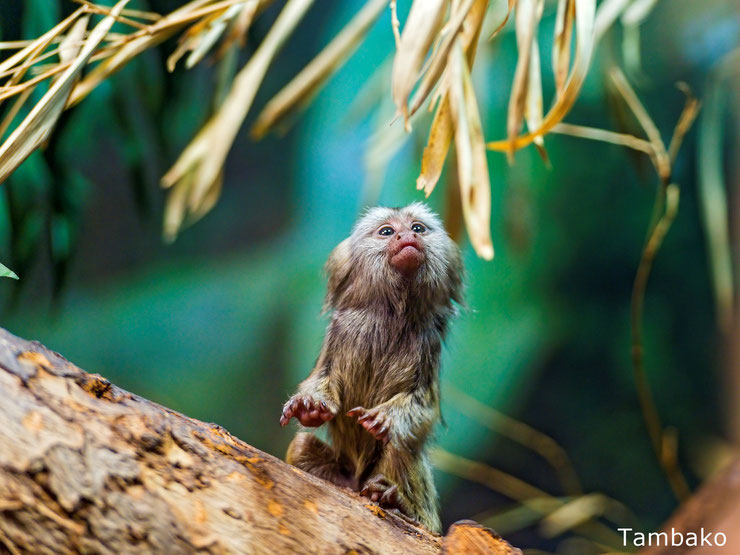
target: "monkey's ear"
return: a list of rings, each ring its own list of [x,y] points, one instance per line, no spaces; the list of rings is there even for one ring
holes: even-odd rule
[[[334,248],[329,257],[325,267],[325,271],[328,276],[328,283],[327,292],[324,305],[324,311],[328,311],[335,307],[338,300],[349,283],[349,278],[352,268],[350,238],[346,238]]]

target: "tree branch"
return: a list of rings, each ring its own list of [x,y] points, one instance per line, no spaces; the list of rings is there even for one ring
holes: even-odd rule
[[[40,344],[19,339],[0,328],[0,552],[112,553],[143,552],[191,553],[197,551],[210,552],[438,553],[453,540],[446,552],[456,553],[462,535],[502,553],[520,553],[489,531],[468,523],[457,523],[445,539],[413,525],[352,492],[341,489],[293,467],[240,441],[218,425],[199,422],[118,388],[99,375],[88,374]]]

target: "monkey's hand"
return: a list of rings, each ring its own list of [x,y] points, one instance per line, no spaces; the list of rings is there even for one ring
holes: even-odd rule
[[[285,426],[289,423],[290,419],[294,417],[305,427],[317,427],[334,418],[336,411],[326,401],[314,399],[311,395],[296,394],[284,405],[280,421],[281,426]]]
[[[356,418],[359,424],[377,440],[386,444],[390,440],[391,432],[391,421],[387,414],[382,410],[378,408],[368,409],[358,406],[347,412],[347,415]]]

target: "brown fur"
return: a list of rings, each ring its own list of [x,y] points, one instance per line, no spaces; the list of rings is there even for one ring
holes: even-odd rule
[[[462,266],[458,248],[448,236],[437,216],[419,202],[400,209],[372,208],[356,224],[350,237],[338,244],[325,266],[329,277],[325,308],[332,316],[316,366],[284,408],[281,424],[286,425],[292,416],[312,428],[327,422],[332,446],[307,433],[298,433],[287,454],[288,462],[325,479],[356,490],[386,506],[395,507],[435,531],[440,529],[436,493],[424,446],[439,418],[439,357],[448,321],[462,301]],[[391,241],[403,238],[419,242],[422,262],[414,272],[401,271],[391,261]],[[392,237],[380,236],[377,230],[388,224],[396,231]],[[421,222],[427,230],[415,234],[410,226]]]

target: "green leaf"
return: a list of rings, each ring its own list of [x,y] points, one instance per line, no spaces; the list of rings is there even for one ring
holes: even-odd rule
[[[2,264],[0,262],[0,277],[7,277],[9,278],[18,280],[19,279],[17,275],[11,270]]]

